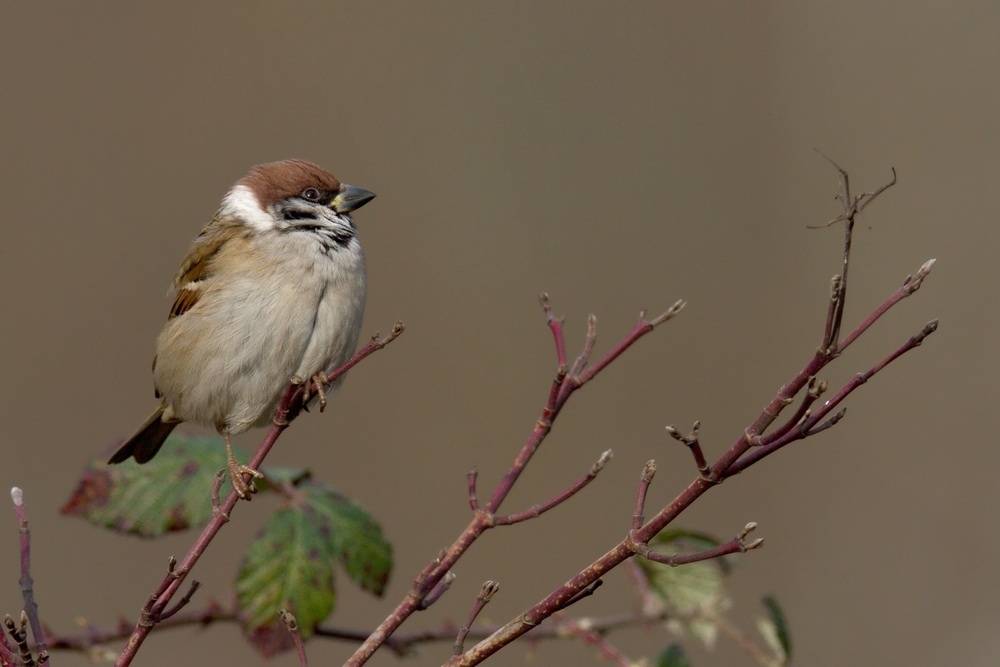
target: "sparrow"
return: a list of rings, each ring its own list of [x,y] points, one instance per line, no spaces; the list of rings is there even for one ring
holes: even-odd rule
[[[172,430],[183,421],[214,427],[226,442],[228,472],[234,489],[245,500],[253,490],[252,479],[262,474],[235,460],[230,439],[254,426],[267,426],[290,382],[305,385],[306,401],[319,398],[321,409],[326,403],[324,370],[344,364],[355,351],[366,302],[366,263],[351,213],[375,198],[373,192],[343,183],[319,166],[303,160],[286,160],[255,166],[227,192],[216,214],[195,240],[172,282],[176,294],[166,322],[157,340],[153,366],[154,395],[162,402],[148,419],[108,460],[112,465],[133,458],[140,464],[153,459]],[[329,387],[331,392],[339,388],[343,375]]]

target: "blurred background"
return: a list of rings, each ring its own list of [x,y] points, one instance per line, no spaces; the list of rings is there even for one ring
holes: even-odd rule
[[[833,3],[212,3],[9,3],[0,22],[0,189],[2,308],[0,487],[24,487],[33,537],[33,572],[43,620],[60,634],[134,619],[172,554],[183,555],[194,535],[151,541],[119,537],[57,513],[85,464],[135,428],[154,406],[148,361],[170,304],[167,288],[181,258],[228,188],[256,162],[303,157],[380,196],[355,216],[369,261],[370,289],[364,336],[406,322],[404,337],[357,368],[324,415],[306,415],[286,433],[267,463],[306,466],[372,511],[395,546],[396,570],[383,601],[361,593],[342,575],[334,626],[373,628],[406,592],[418,572],[469,520],[464,474],[475,465],[484,491],[500,478],[535,421],[557,364],[536,297],[544,289],[565,319],[571,356],[579,350],[589,312],[599,316],[599,354],[631,327],[640,308],[659,313],[680,297],[690,302],[683,315],[649,336],[574,398],[503,509],[515,511],[545,500],[583,473],[605,448],[616,452],[611,466],[585,492],[537,521],[489,532],[461,562],[450,594],[403,626],[408,631],[463,620],[485,578],[502,582],[482,619],[504,623],[620,541],[630,524],[636,481],[646,459],[659,461],[649,507],[664,505],[695,476],[689,454],[665,435],[664,425],[700,421],[708,455],[722,453],[819,343],[830,277],[840,270],[841,229],[806,229],[838,215],[839,174],[813,150],[820,149],[848,169],[857,190],[874,190],[898,170],[899,183],[865,213],[857,229],[846,326],[857,322],[931,256],[939,261],[922,290],[895,309],[823,377],[838,386],[938,317],[941,331],[853,395],[838,428],[796,445],[704,496],[678,523],[727,538],[754,519],[767,546],[736,560],[733,619],[753,634],[762,594],[777,595],[790,619],[796,664],[995,665],[1000,652],[995,432],[988,420],[996,398],[996,183],[1000,168],[1000,6],[989,3]],[[141,651],[141,664],[260,664],[232,624],[153,635]],[[239,559],[276,501],[262,498],[241,507],[193,574],[204,583],[192,606],[229,598]],[[564,641],[510,646],[488,664],[603,664],[593,648]],[[19,611],[16,526],[10,513],[0,525],[0,609]],[[633,610],[636,598],[623,572],[614,572],[599,593],[572,609],[582,616]],[[669,638],[657,628],[616,633],[611,641],[633,659],[657,654]],[[372,665],[438,665],[451,653],[445,642],[402,660],[382,651]],[[752,665],[748,656],[724,642],[711,654],[692,648],[695,664]],[[307,645],[313,664],[341,664],[353,646],[321,639]],[[55,665],[88,665],[84,656],[57,654]],[[281,655],[270,664],[295,665],[294,655]],[[261,434],[238,438],[249,450]]]

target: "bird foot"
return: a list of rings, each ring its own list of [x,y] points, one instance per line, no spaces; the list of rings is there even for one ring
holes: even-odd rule
[[[241,499],[246,500],[250,500],[252,494],[257,492],[254,480],[263,478],[263,474],[256,470],[248,466],[239,463],[233,454],[231,449],[229,449],[227,459],[227,467],[231,484]],[[250,475],[249,481],[244,478],[244,475]]]
[[[327,399],[325,392],[325,387],[329,382],[329,378],[326,373],[321,371],[304,382],[303,393],[303,403],[304,407],[315,395],[318,399],[319,409],[321,413],[325,410]]]

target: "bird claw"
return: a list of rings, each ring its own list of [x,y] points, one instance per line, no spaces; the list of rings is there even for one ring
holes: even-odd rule
[[[318,397],[319,411],[322,413],[325,409],[327,402],[327,398],[325,392],[325,387],[329,382],[329,378],[325,372],[319,372],[304,382],[302,403],[305,407],[314,396]]]
[[[257,489],[254,480],[263,478],[263,474],[256,470],[248,466],[239,463],[233,458],[229,460],[227,468],[232,486],[242,500],[250,500],[252,494],[256,493]],[[243,475],[249,475],[251,480],[247,481]]]
[[[241,463],[236,459],[232,448],[228,429],[219,429],[225,440],[227,455],[227,469],[232,486],[240,498],[244,500],[250,500],[253,493],[256,493],[257,489],[254,480],[264,478],[263,474],[255,469]],[[245,474],[250,476],[249,482],[244,478]]]

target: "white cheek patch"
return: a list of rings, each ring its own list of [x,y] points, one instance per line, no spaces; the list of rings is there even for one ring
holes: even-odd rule
[[[268,231],[275,229],[275,221],[273,216],[262,208],[255,195],[247,185],[236,185],[227,194],[221,203],[220,214],[238,217],[254,228],[261,231]]]

